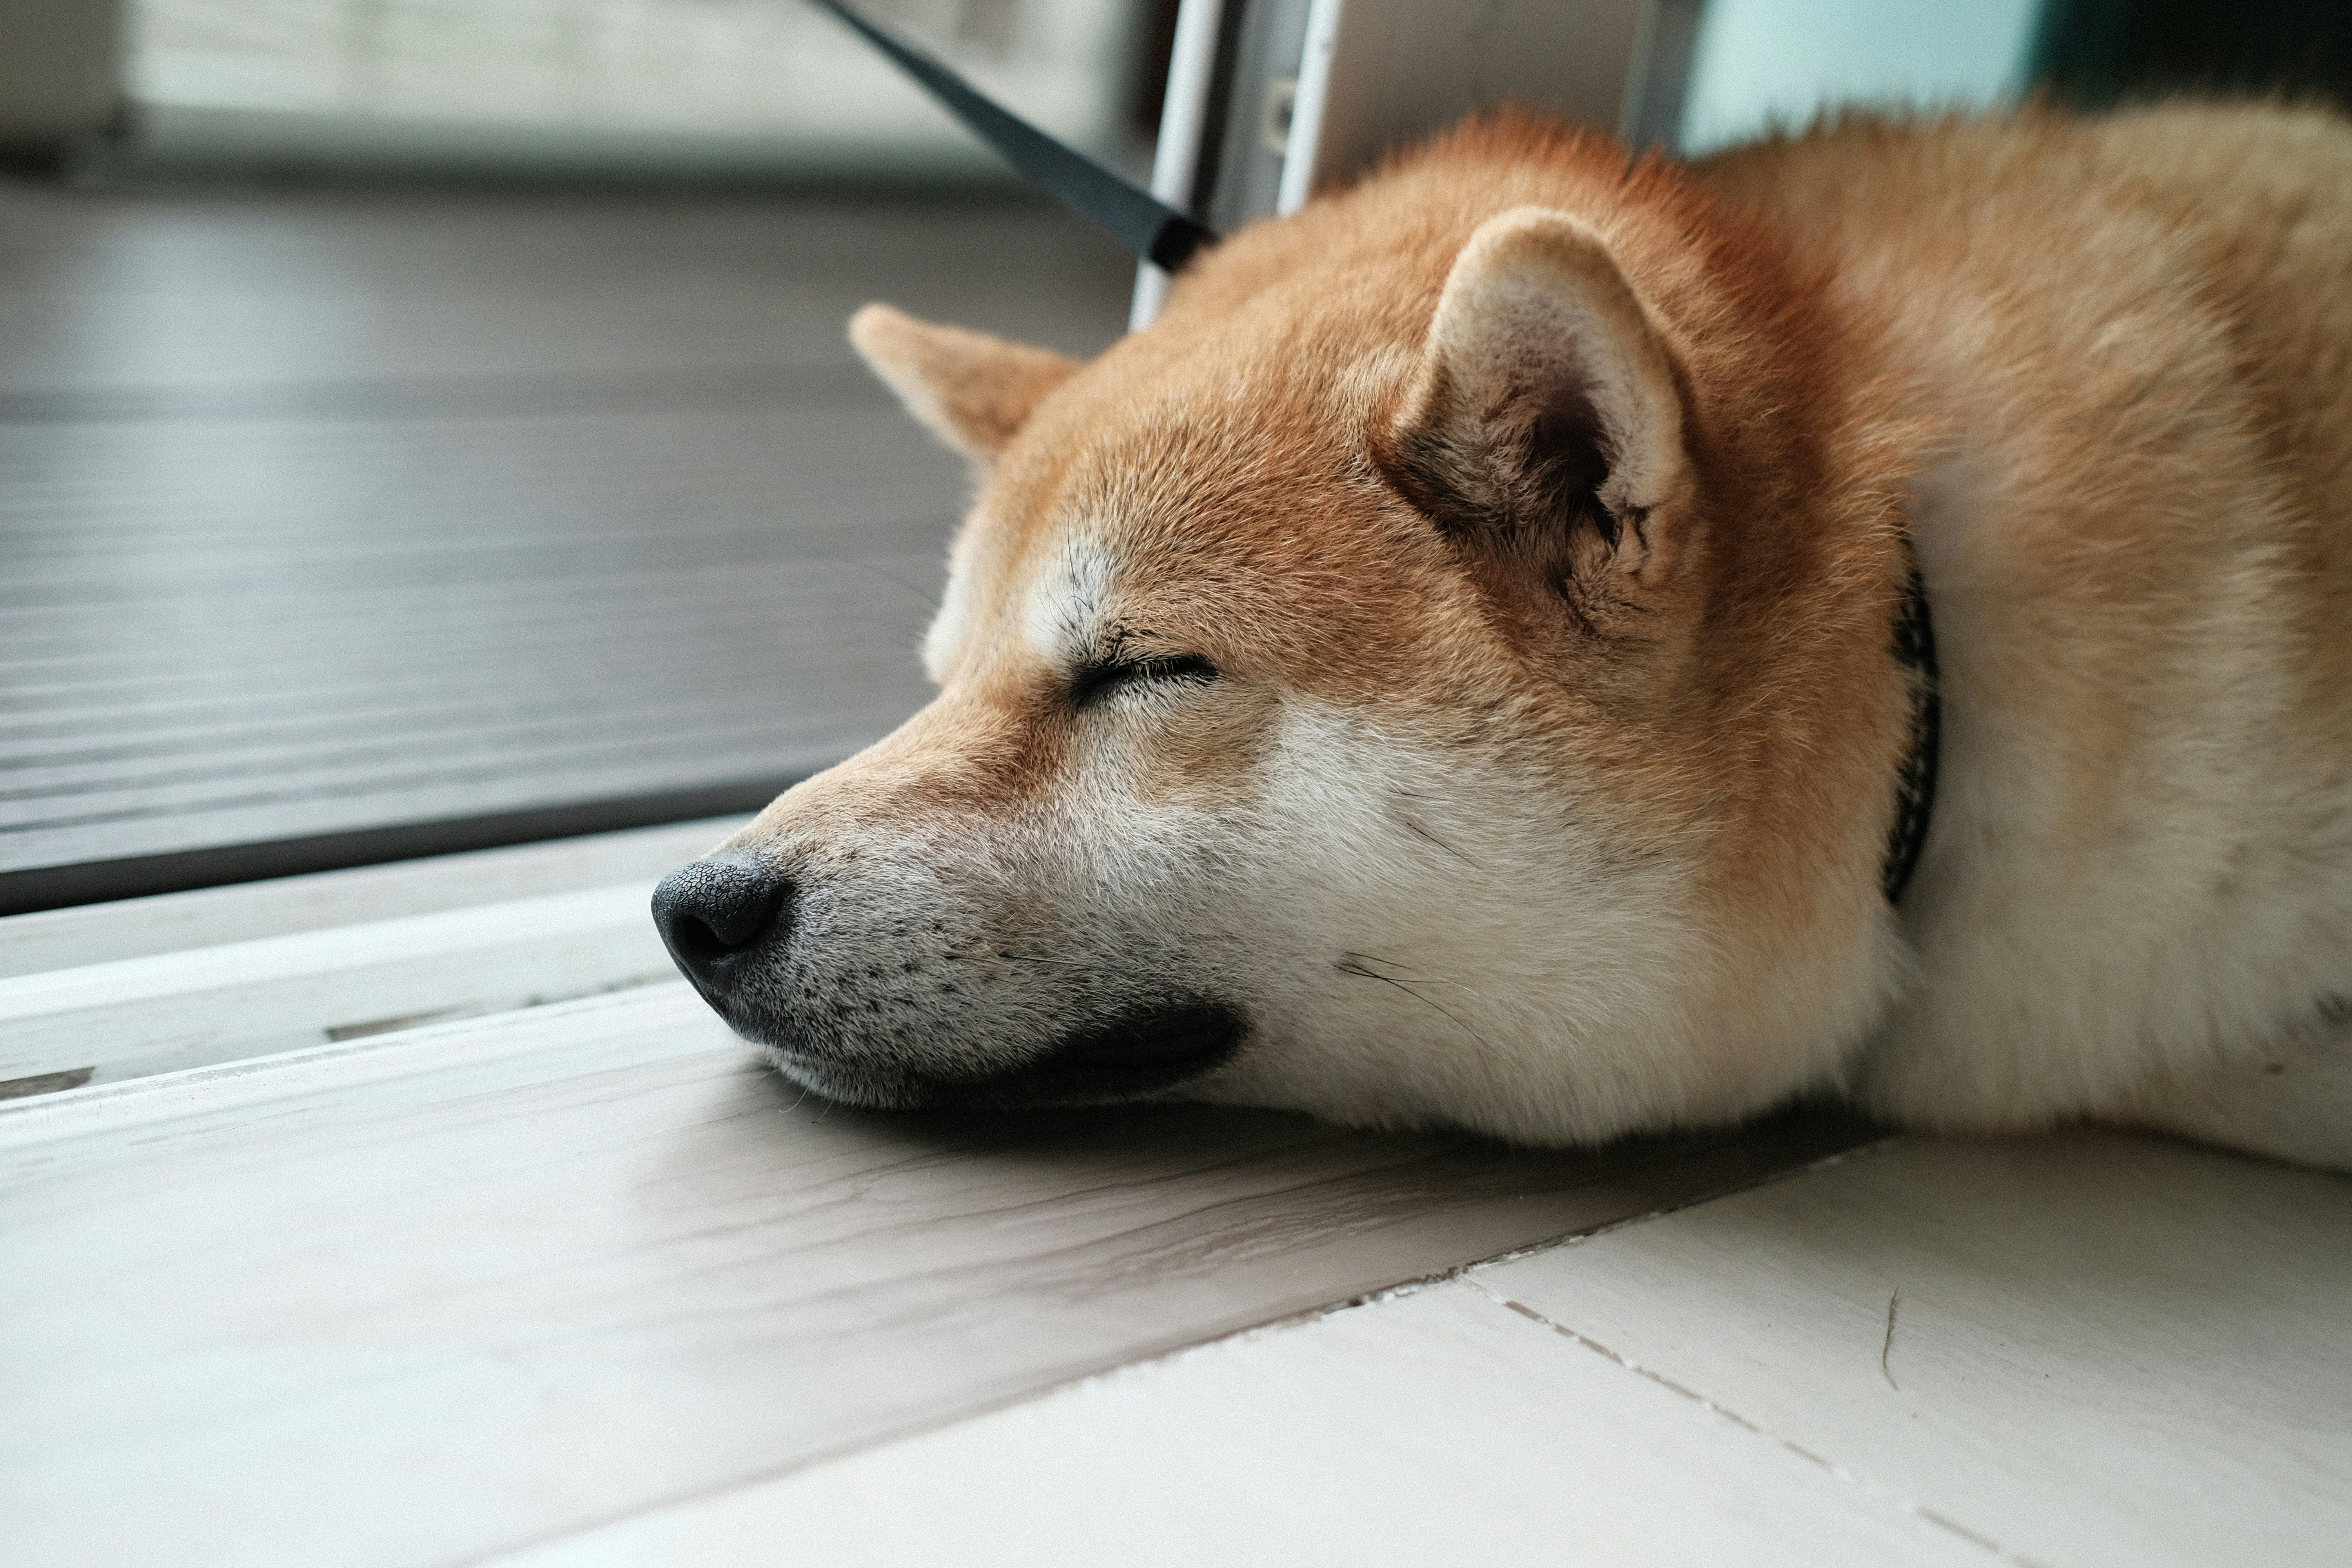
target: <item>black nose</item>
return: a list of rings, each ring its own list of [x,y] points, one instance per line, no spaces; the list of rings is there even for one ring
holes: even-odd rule
[[[719,977],[729,962],[784,924],[780,918],[788,901],[791,885],[783,876],[755,861],[728,858],[696,861],[665,878],[656,889],[651,905],[655,921],[674,960],[689,977],[706,982]]]

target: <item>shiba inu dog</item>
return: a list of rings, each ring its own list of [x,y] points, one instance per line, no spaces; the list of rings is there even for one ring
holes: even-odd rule
[[[1853,122],[1675,165],[1530,116],[1484,117],[1344,192],[1234,236],[1186,268],[1160,321],[1087,363],[869,306],[851,336],[919,421],[973,461],[981,480],[922,658],[940,694],[891,737],[786,794],[718,852],[664,882],[656,912],[679,964],[730,1024],[818,1093],[872,1106],[986,1106],[1177,1096],[1300,1109],[1353,1123],[1457,1125],[1546,1144],[1721,1121],[1822,1089],[1917,1127],[2007,1131],[2083,1118],[2138,1123],[2318,1163],[2352,1163],[2352,127],[2319,112],[2178,105],[2112,116]],[[1915,877],[1887,873],[1927,744],[1936,789]],[[1916,571],[1939,656],[1933,677],[1896,651]],[[1932,678],[1941,735],[1919,722]]]

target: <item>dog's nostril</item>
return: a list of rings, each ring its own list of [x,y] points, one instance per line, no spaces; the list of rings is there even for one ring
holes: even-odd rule
[[[690,972],[702,970],[732,953],[750,947],[772,931],[789,898],[790,885],[784,877],[756,862],[730,858],[698,861],[667,877],[655,890],[652,913],[675,959]]]
[[[670,935],[673,945],[692,958],[709,962],[741,945],[727,942],[710,925],[693,916],[683,916],[677,920]]]

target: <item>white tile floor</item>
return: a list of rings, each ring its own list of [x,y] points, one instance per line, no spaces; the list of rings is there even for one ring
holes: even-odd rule
[[[526,942],[484,971],[459,940],[394,955],[383,940],[418,921],[484,929],[615,876],[636,888],[678,844],[616,838],[123,905],[103,924],[76,914],[0,921],[0,941],[74,968],[0,981],[0,1005],[69,1043],[147,1053],[317,1035],[305,1050],[0,1103],[0,1560],[17,1564],[615,1564],[1321,1562],[2330,1563],[2352,1542],[2352,1181],[2148,1139],[2088,1131],[2006,1143],[1901,1139],[1764,1181],[1833,1145],[1809,1132],[1578,1162],[1438,1141],[1381,1141],[1245,1113],[1171,1110],[1024,1124],[865,1117],[793,1102],[675,983],[332,1044],[324,1036],[352,1008],[495,1007],[585,963],[595,943]],[[1576,1241],[1447,1272],[1514,1247],[1643,1215]],[[106,974],[146,976],[145,1001],[90,992]],[[41,1014],[40,994],[83,999],[70,1028]]]

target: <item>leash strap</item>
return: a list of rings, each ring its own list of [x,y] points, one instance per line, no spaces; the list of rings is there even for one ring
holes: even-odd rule
[[[1195,252],[1215,242],[1217,235],[1115,171],[1028,124],[976,90],[955,73],[878,27],[840,0],[811,0],[866,39],[1024,175],[1110,235],[1133,253],[1171,272],[1180,269]]]

